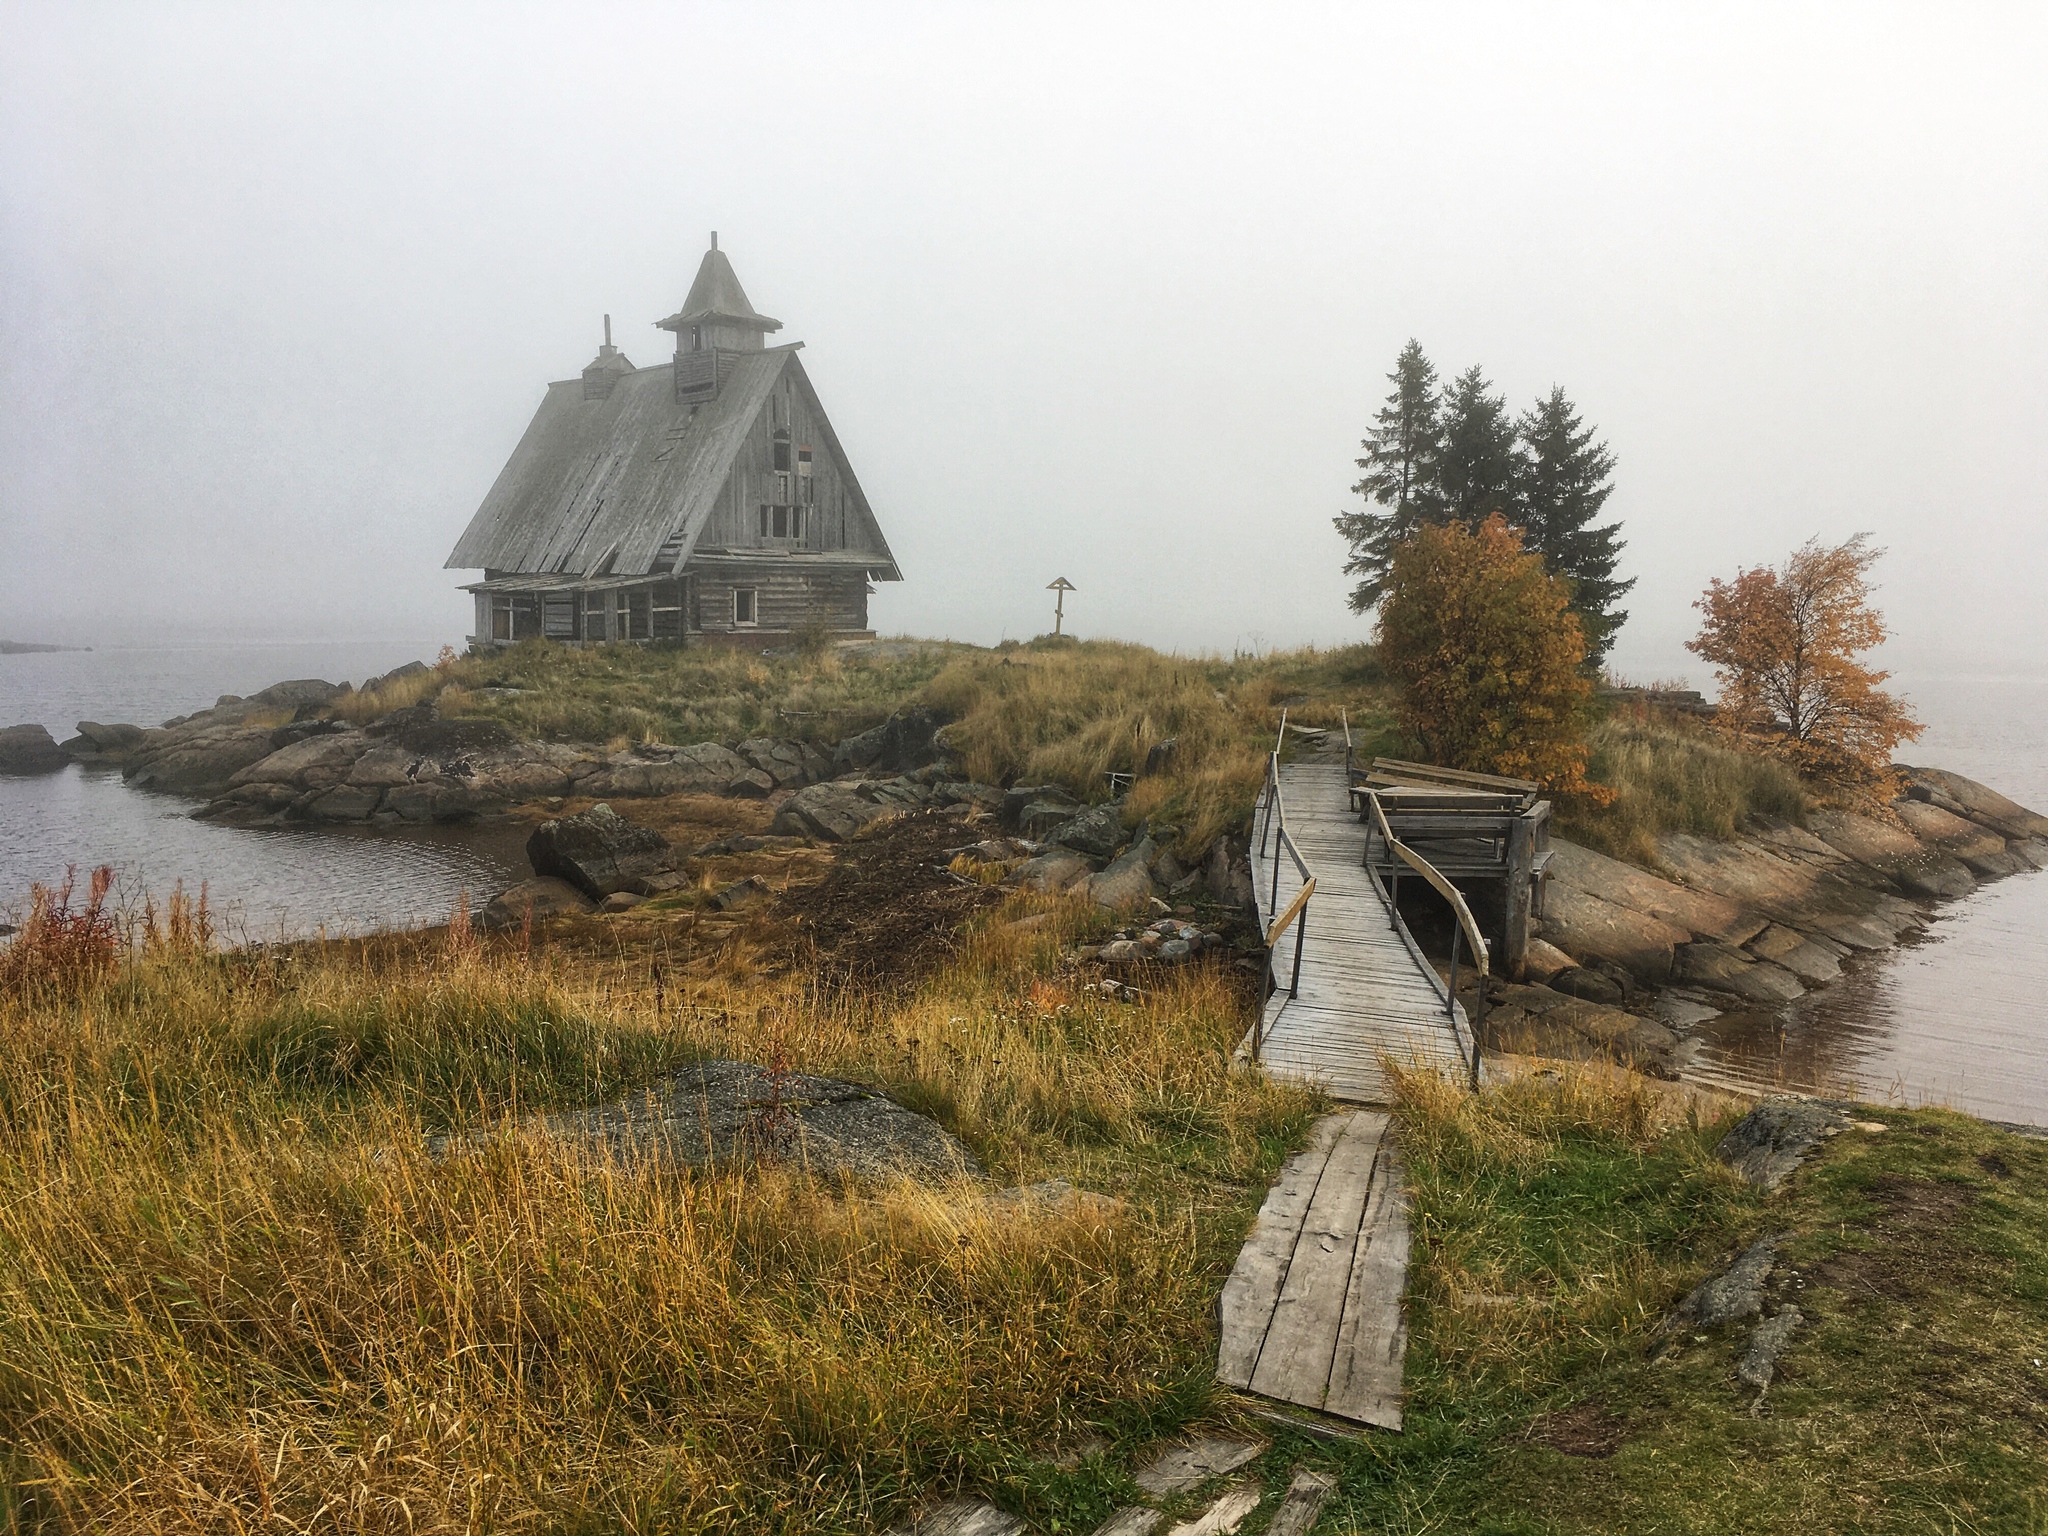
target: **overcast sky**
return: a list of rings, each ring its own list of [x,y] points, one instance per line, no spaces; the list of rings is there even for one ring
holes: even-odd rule
[[[1410,335],[1447,375],[1477,361],[1518,408],[1559,382],[1613,447],[1634,596],[1615,662],[1638,678],[1687,671],[1692,599],[1710,576],[1777,559],[1806,536],[1875,532],[1897,667],[2039,668],[2048,639],[2048,12],[2038,7],[1360,6],[101,5],[0,4],[0,635],[23,639],[214,635],[461,638],[470,608],[444,558],[552,381],[589,361],[606,311],[627,354],[653,364],[713,228],[757,306],[786,321],[906,574],[872,601],[877,628],[990,642],[1049,628],[1051,578],[1070,577],[1073,628],[1193,650],[1359,639],[1330,517],[1348,507],[1358,442]]]

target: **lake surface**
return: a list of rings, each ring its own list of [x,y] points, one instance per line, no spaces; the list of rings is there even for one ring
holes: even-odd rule
[[[117,771],[71,767],[53,776],[0,778],[0,913],[20,909],[33,882],[55,885],[73,865],[83,873],[103,863],[116,869],[118,897],[137,904],[145,890],[163,897],[180,881],[193,894],[205,883],[221,936],[236,941],[331,933],[357,933],[445,920],[464,891],[479,900],[527,873],[514,852],[459,830],[428,828],[393,835],[350,829],[234,829],[189,819],[198,802],[126,789]],[[354,682],[436,654],[438,642],[212,645],[0,656],[0,724],[40,722],[62,741],[81,719],[150,725],[211,705],[223,693],[249,694],[279,680],[312,677]]]
[[[1748,1089],[1780,1087],[1906,1105],[1945,1105],[1993,1119],[2048,1126],[2048,871],[1994,881],[1959,901],[1938,905],[1923,938],[1894,951],[1855,962],[1841,981],[1799,1000],[1780,1029],[1757,1022],[1702,1025],[1698,1053],[1685,1075],[1697,1080]],[[1901,760],[1951,769],[2048,815],[2048,678],[1911,677],[1894,680],[1930,727],[1922,740],[1900,749]]]

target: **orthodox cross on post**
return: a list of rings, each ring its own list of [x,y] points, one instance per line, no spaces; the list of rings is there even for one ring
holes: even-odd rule
[[[1064,596],[1066,592],[1078,590],[1064,576],[1056,578],[1047,588],[1056,592],[1055,637],[1060,636],[1062,632]]]

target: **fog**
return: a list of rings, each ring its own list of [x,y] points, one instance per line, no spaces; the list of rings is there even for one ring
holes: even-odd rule
[[[1680,650],[1706,579],[1866,528],[1890,551],[1879,573],[1899,668],[2038,668],[2048,616],[2048,24],[2039,8],[788,6],[116,7],[0,4],[0,637],[94,643],[150,637],[461,638],[470,606],[442,562],[552,381],[590,361],[605,312],[635,363],[662,362],[674,343],[651,323],[678,307],[714,228],[756,305],[786,322],[906,574],[872,600],[879,630],[991,642],[1049,628],[1053,577],[1071,578],[1070,629],[1204,651],[1360,639],[1330,518],[1352,504],[1353,462],[1399,345],[1416,336],[1445,375],[1478,362],[1518,409],[1560,382],[1613,449],[1633,592],[1614,663],[1639,678],[1704,672]]]

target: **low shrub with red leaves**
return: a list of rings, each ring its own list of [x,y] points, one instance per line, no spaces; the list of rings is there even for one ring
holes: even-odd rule
[[[18,934],[0,955],[0,991],[52,990],[71,994],[111,972],[122,944],[114,914],[106,909],[106,899],[113,880],[113,869],[104,866],[92,872],[84,905],[74,908],[75,868],[67,870],[63,884],[54,891],[40,883],[32,887],[30,911]]]

